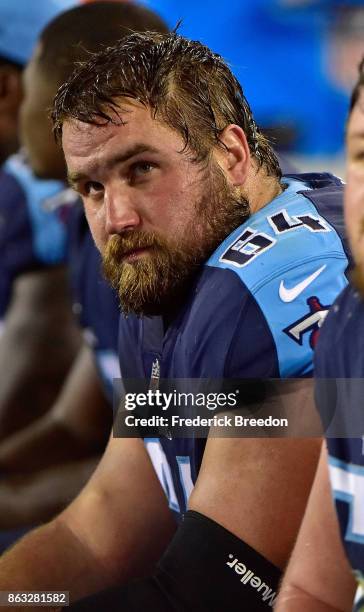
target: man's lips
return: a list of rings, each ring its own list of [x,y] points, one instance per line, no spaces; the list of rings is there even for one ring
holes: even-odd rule
[[[122,258],[124,262],[132,262],[138,259],[147,253],[151,250],[151,247],[145,246],[147,247],[140,247],[132,249],[131,249],[123,254]]]

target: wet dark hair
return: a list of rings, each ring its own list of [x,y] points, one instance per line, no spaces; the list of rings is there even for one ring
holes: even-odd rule
[[[168,26],[156,13],[140,5],[112,0],[113,1],[96,1],[86,5],[77,6],[60,14],[47,25],[42,32],[39,39],[39,53],[37,57],[38,62],[49,78],[59,84],[64,82],[74,70],[76,62],[86,61],[89,57],[90,52],[94,53],[114,44],[132,31],[142,32],[152,30],[160,32],[168,32]]]
[[[60,89],[56,97],[52,116],[56,138],[61,139],[63,121],[74,118],[87,123],[114,122],[119,109],[118,98],[124,97],[136,100],[152,110],[154,116],[182,135],[186,150],[192,152],[194,160],[199,162],[208,159],[214,145],[221,145],[219,135],[228,124],[237,124],[244,130],[251,153],[259,165],[266,168],[267,173],[280,178],[281,174],[278,161],[267,139],[260,131],[254,120],[251,110],[240,85],[222,58],[198,42],[189,40],[175,33],[165,34],[149,33],[132,33],[109,48],[94,55],[90,60],[79,66],[71,77]]]
[[[362,87],[364,86],[364,55],[358,67],[359,74],[358,79],[352,93],[350,103],[349,112],[350,114],[358,100],[361,88]]]

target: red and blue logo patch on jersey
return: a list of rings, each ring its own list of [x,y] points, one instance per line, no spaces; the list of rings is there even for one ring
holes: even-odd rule
[[[319,297],[313,296],[307,299],[307,303],[309,307],[309,312],[289,326],[282,330],[289,336],[289,337],[297,343],[302,346],[304,337],[308,333],[310,333],[309,340],[310,347],[314,349],[317,343],[319,331],[328,313],[330,306],[320,304]]]

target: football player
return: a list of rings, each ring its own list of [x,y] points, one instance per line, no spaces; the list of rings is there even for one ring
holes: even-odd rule
[[[327,174],[283,176],[272,148],[257,126],[241,87],[223,60],[201,44],[178,35],[132,34],[79,67],[57,94],[53,116],[56,135],[61,139],[71,185],[81,195],[93,237],[102,256],[105,273],[119,293],[123,314],[120,321],[120,364],[126,388],[132,379],[146,379],[154,396],[162,379],[171,379],[188,392],[188,380],[259,380],[252,391],[266,390],[265,378],[309,377],[312,371],[312,354],[318,331],[333,300],[345,285],[348,259],[341,236],[341,180]],[[319,441],[308,438],[299,440],[258,437],[177,437],[164,425],[155,437],[112,437],[102,461],[83,492],[58,518],[27,536],[0,561],[1,589],[53,588],[70,590],[74,600],[111,585],[126,585],[73,604],[76,610],[263,610],[272,607],[280,574],[289,556],[303,513],[317,463]],[[300,413],[306,413],[306,385],[293,396]],[[32,573],[24,571],[36,549],[38,562]],[[178,417],[190,415],[181,407]],[[148,573],[149,578],[129,582]]]

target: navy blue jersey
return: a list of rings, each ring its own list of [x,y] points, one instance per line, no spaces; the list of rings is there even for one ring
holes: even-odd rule
[[[324,325],[315,357],[316,397],[318,407],[328,434],[327,443],[329,458],[329,474],[343,542],[350,563],[357,575],[358,580],[364,585],[364,413],[364,355],[362,342],[364,335],[364,302],[356,290],[349,285],[337,299]],[[359,586],[355,610],[364,610],[364,588]],[[333,433],[341,437],[329,437]]]
[[[94,243],[81,205],[77,202],[70,210],[67,224],[69,232],[69,262],[73,300],[73,309],[84,331],[84,337],[94,352],[97,366],[102,379],[107,396],[112,402],[113,392],[113,379],[120,378],[120,372],[118,356],[118,341],[119,301],[115,292],[106,282],[102,276],[101,269],[101,257]]]
[[[157,317],[148,318],[120,317],[120,362],[123,379],[150,378],[153,370],[153,378],[174,379],[209,379],[297,377],[309,375],[312,371],[312,356],[318,333],[331,304],[347,283],[345,274],[348,262],[342,237],[342,185],[340,179],[325,174],[284,177],[285,191],[262,209],[253,215],[224,240],[202,268],[174,319],[164,334],[162,321]],[[203,454],[205,439],[172,439],[161,437],[144,440],[172,510],[179,512],[185,511],[189,495],[197,478]]]
[[[66,229],[57,212],[51,208],[52,199],[58,196],[64,189],[64,185],[58,181],[40,180],[33,175],[29,167],[20,155],[14,155],[8,159],[0,169],[0,320],[4,315],[8,306],[14,281],[19,275],[28,271],[64,263],[66,255]]]

